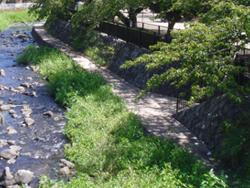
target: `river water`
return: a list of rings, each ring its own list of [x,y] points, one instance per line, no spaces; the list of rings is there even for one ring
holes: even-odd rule
[[[17,55],[21,53],[27,45],[34,43],[34,41],[30,33],[33,25],[16,25],[0,33],[0,70],[4,70],[5,76],[0,76],[0,104],[10,106],[12,111],[11,115],[10,110],[4,111],[0,111],[0,116],[4,122],[3,121],[0,127],[0,142],[4,140],[10,144],[3,146],[0,145],[0,152],[9,148],[10,145],[19,145],[22,149],[19,154],[15,159],[14,165],[9,159],[0,158],[0,175],[7,165],[10,169],[11,173],[14,174],[21,169],[29,170],[35,173],[36,178],[31,183],[31,187],[37,187],[39,174],[48,174],[53,179],[63,179],[57,176],[59,169],[60,159],[64,158],[64,150],[63,145],[66,144],[66,137],[63,135],[64,125],[66,125],[66,121],[64,117],[65,109],[56,104],[54,100],[50,96],[49,88],[46,85],[42,79],[32,68],[17,64],[15,60],[16,60]],[[24,91],[17,93],[15,92],[20,85],[26,85],[24,93]],[[25,117],[34,120],[34,124],[28,126],[28,122],[25,122]],[[43,114],[49,111],[51,111],[48,116]],[[24,88],[18,88],[22,90]]]

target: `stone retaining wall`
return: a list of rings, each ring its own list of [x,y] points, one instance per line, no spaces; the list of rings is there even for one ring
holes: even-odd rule
[[[225,94],[224,95],[212,98],[200,104],[195,105],[191,106],[184,110],[174,115],[176,119],[184,125],[190,130],[201,140],[206,144],[209,150],[219,151],[223,140],[223,131],[222,127],[223,121],[226,121],[233,124],[243,117],[243,112],[250,111],[250,99],[245,97],[241,103],[237,103],[227,98]]]

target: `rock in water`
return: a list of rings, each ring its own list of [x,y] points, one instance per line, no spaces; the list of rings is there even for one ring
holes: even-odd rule
[[[18,152],[22,150],[22,147],[15,145],[11,145],[10,148],[11,149],[16,152]]]
[[[30,118],[25,118],[25,122],[27,126],[30,126],[34,124],[34,120]]]
[[[18,133],[13,127],[9,127],[6,129],[8,134],[11,135],[9,134],[14,134]]]
[[[55,114],[51,111],[48,111],[43,114],[44,115],[53,116]]]
[[[31,86],[31,84],[24,82],[26,83],[22,83],[19,85],[27,88],[30,88]]]
[[[5,168],[1,177],[0,178],[0,185],[5,187],[9,186],[13,186],[11,185],[15,184],[15,181],[12,174],[11,175],[10,169],[9,167],[5,167]]]
[[[61,168],[59,174],[63,176],[65,176],[70,175],[71,171],[70,171],[69,167],[66,166],[66,167]]]
[[[6,159],[16,158],[14,157],[18,156],[18,152],[17,154],[14,150],[10,149],[5,149],[7,150],[4,150],[0,152],[0,156]]]
[[[8,105],[2,105],[1,107],[0,105],[0,110],[3,111],[9,111],[10,110],[10,106]]]
[[[28,184],[32,181],[34,177],[34,173],[28,170],[18,170],[16,174],[15,173],[14,178],[17,184]]]
[[[5,73],[5,72],[2,68],[0,71],[0,75],[4,77],[6,76]]]
[[[70,168],[75,168],[75,165],[69,161],[65,160],[66,159],[61,159],[60,161]]]

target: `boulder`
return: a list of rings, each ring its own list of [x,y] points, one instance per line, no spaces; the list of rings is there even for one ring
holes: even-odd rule
[[[14,134],[18,133],[13,127],[9,127],[6,129],[8,134],[11,135],[9,134]]]
[[[64,159],[59,160],[68,167],[71,168],[75,168],[75,165],[69,161],[68,161]]]
[[[61,168],[59,172],[59,174],[63,176],[67,176],[71,174],[71,172],[69,168],[69,167],[66,166],[66,167]]]
[[[0,111],[9,111],[10,109],[10,105],[4,105],[0,106]]]
[[[5,187],[14,185],[16,183],[13,176],[10,171],[10,168],[9,167],[5,167],[5,168],[1,177],[0,178],[0,185]]]
[[[21,185],[22,184],[28,184],[32,181],[34,177],[34,173],[28,170],[18,170],[16,174],[15,173],[14,178],[16,182],[16,183]]]
[[[25,118],[25,122],[27,126],[35,125],[34,124],[34,120],[31,118]]]
[[[43,114],[44,115],[53,116],[55,114],[51,111],[48,111]]]
[[[3,148],[3,147],[8,145],[8,141],[6,140],[0,140],[0,149]]]
[[[5,72],[2,68],[0,71],[0,75],[4,77],[6,76]]]
[[[15,150],[9,149],[7,149],[0,152],[0,157],[7,159],[16,158],[14,157],[18,156],[18,154]]]
[[[22,150],[22,147],[15,145],[11,145],[9,148],[16,152],[18,152]]]

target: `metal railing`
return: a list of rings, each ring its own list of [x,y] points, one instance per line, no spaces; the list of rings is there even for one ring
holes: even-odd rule
[[[137,28],[140,28],[153,31],[153,32],[157,33],[157,34],[165,37],[165,36],[167,33],[168,27],[164,26],[156,25],[157,24],[152,24],[141,22],[137,22]],[[181,30],[179,29],[173,29],[176,30]]]
[[[140,47],[149,48],[150,45],[154,45],[155,44],[159,41],[163,41],[167,40],[164,36],[157,34],[157,33],[150,30],[146,30],[141,28],[134,28],[128,27],[118,23],[108,22],[102,22],[96,29],[97,31],[105,33],[109,36],[113,36],[123,40],[127,42],[127,43],[131,43],[136,45]]]

